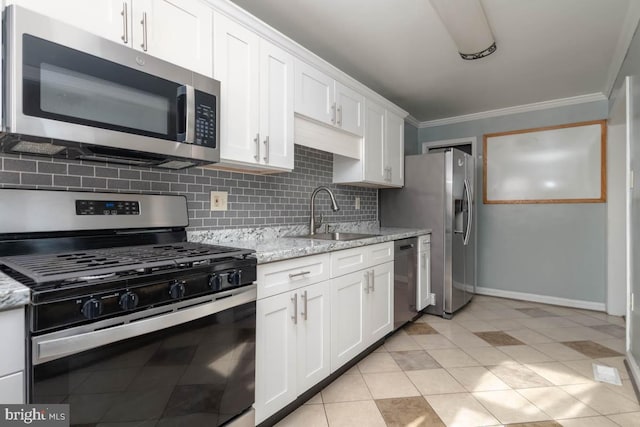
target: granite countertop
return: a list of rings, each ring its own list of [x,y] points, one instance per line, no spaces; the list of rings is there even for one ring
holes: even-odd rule
[[[0,271],[0,311],[19,307],[28,304],[30,301],[30,289]]]
[[[259,264],[322,253],[397,240],[431,233],[430,229],[397,228],[383,227],[376,230],[368,231],[378,236],[348,241],[332,241],[293,237],[282,237],[271,239],[250,240],[227,242],[217,242],[226,246],[256,250],[256,257]],[[201,241],[205,243],[215,243],[213,242]]]

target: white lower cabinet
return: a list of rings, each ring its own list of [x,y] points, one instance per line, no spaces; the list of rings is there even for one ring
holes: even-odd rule
[[[24,307],[4,311],[0,311],[0,335],[3,339],[3,347],[2,356],[0,356],[0,404],[24,403],[25,399],[25,390],[24,386],[25,380],[24,374],[25,366],[25,339],[24,335],[25,325],[25,317]]]
[[[24,374],[22,371],[5,376],[0,378],[0,404],[21,404],[25,403],[24,396]]]
[[[417,286],[417,299],[416,306],[418,311],[420,311],[427,307],[431,303],[430,294],[430,278],[431,274],[430,269],[430,234],[418,238],[418,263]]]
[[[392,331],[393,327],[393,262],[388,262],[369,269],[362,270],[332,279],[331,284],[331,367],[334,371],[356,356],[368,347]]]
[[[257,302],[256,349],[256,422],[261,422],[294,400],[297,396],[330,374],[330,361],[329,345],[330,339],[329,282],[325,281],[289,292],[262,299]]]

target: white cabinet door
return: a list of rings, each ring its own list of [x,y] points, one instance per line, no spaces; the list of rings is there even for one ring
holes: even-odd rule
[[[337,126],[344,130],[352,133],[358,136],[363,136],[363,117],[364,97],[353,89],[347,87],[336,81],[335,84],[335,94],[337,110],[336,122]]]
[[[0,403],[5,404],[21,404],[25,403],[24,381],[25,382],[23,371],[2,377],[0,377]]]
[[[221,82],[221,112],[220,116],[221,154],[221,159],[251,163],[259,163],[261,144],[259,132],[259,38],[255,33],[232,21],[218,13],[214,13],[214,77]]]
[[[213,12],[211,8],[198,0],[182,0],[178,1],[160,0],[132,0],[132,33],[133,47],[154,56],[207,76],[212,76],[212,19]]]
[[[404,186],[404,121],[401,117],[394,114],[387,110],[386,112],[385,155],[385,166],[387,169],[387,181],[390,185],[400,187]]]
[[[9,0],[6,4],[16,4],[58,20],[75,26],[104,38],[120,43],[131,45],[132,41],[130,27],[132,14],[131,7],[131,0],[51,0]]]
[[[260,162],[274,167],[292,170],[294,166],[294,111],[293,107],[294,99],[293,59],[290,54],[261,38],[260,46],[260,133],[262,140],[261,154]]]
[[[295,60],[295,101],[294,106],[295,112],[321,122],[331,125],[335,125],[334,80],[330,77],[302,61]]]
[[[364,301],[366,282],[366,271],[358,271],[331,280],[331,368],[332,372],[359,354],[366,346],[364,338]]]
[[[385,166],[384,162],[385,150],[384,139],[385,141],[385,110],[377,104],[367,99],[365,106],[365,131],[363,144],[364,160],[364,169],[365,181],[375,183],[385,183]]]
[[[326,281],[303,288],[298,291],[299,301],[299,312],[297,332],[298,361],[297,382],[298,394],[301,394],[326,377],[330,374],[330,339],[331,335],[330,326],[330,282]]]
[[[369,290],[365,297],[365,317],[366,321],[365,338],[365,345],[367,346],[379,340],[392,331],[394,322],[393,313],[393,273],[394,275],[393,261],[374,267],[372,276],[370,280]]]
[[[0,311],[0,335],[3,341],[2,355],[0,358],[0,376],[2,376],[19,371],[25,370],[25,340],[24,336],[25,324],[25,315],[24,308],[20,308],[3,311]]]
[[[419,238],[418,245],[419,245],[418,252],[418,262],[419,264],[417,278],[417,310],[420,311],[429,305],[430,299],[430,245],[429,236],[423,236]]]
[[[257,423],[262,421],[292,401],[297,397],[296,382],[296,326],[297,316],[293,319],[296,301],[292,299],[298,295],[294,292],[274,296],[257,301],[256,314],[256,397],[255,406]]]

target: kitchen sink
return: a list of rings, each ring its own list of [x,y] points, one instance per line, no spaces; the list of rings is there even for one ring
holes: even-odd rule
[[[379,236],[378,234],[351,233],[347,232],[333,232],[329,233],[317,233],[312,235],[292,236],[289,237],[304,238],[322,240],[343,241],[347,241]]]

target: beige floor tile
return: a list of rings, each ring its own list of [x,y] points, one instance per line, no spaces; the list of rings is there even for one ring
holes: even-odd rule
[[[446,368],[453,367],[459,367],[478,366],[481,364],[461,349],[434,349],[426,351],[441,365]]]
[[[640,426],[640,412],[633,412],[632,413],[618,414],[614,415],[610,415],[607,417],[620,426],[625,427],[635,427]]]
[[[469,393],[461,393],[457,394],[451,394],[426,396],[427,401],[446,425],[449,427],[464,427],[487,426],[499,424],[498,420],[493,416]]]
[[[468,391],[474,392],[479,391],[485,391],[506,390],[510,389],[510,387],[487,369],[484,367],[466,367],[462,368],[447,368],[448,372]]]
[[[403,351],[420,350],[422,349],[413,338],[405,333],[399,333],[403,331],[398,331],[393,335],[385,341],[384,346],[387,351]]]
[[[623,354],[626,352],[626,345],[624,339],[612,338],[614,339],[591,339],[595,342],[616,351]]]
[[[445,427],[443,422],[423,397],[396,398],[375,400],[376,404],[386,422],[388,427]]]
[[[374,399],[381,399],[403,397],[418,396],[421,394],[404,372],[388,372],[384,373],[379,373],[363,374],[363,377]]]
[[[541,387],[535,388],[516,390],[524,397],[553,418],[559,419],[594,416],[600,415],[597,412],[558,387]]]
[[[321,392],[323,402],[326,403],[368,400],[373,399],[366,384],[362,376],[358,374],[356,375],[342,375],[325,388]]]
[[[521,364],[514,364],[510,363],[497,366],[489,367],[490,371],[511,387],[515,389],[523,388],[542,387],[554,385],[552,383]]]
[[[487,320],[486,322],[498,330],[505,331],[516,329],[522,329],[523,325],[516,319],[495,319],[491,320]]]
[[[560,424],[565,427],[617,427],[619,426],[607,418],[602,416],[597,417],[593,417],[579,418],[563,420],[559,420]]]
[[[423,349],[428,350],[433,349],[454,348],[458,348],[458,346],[442,335],[438,334],[436,335],[422,335],[413,337],[414,341]]]
[[[550,419],[549,415],[544,412],[519,394],[513,390],[505,390],[501,391],[494,391],[476,392],[472,395],[502,423],[507,424],[541,421]]]
[[[622,385],[620,386],[614,384],[604,383],[600,383],[602,384],[613,392],[621,395],[632,401],[632,402],[639,403],[634,389],[631,380],[622,380]]]
[[[594,340],[599,339],[609,339],[613,337],[606,333],[598,331],[589,327],[579,325],[574,327],[554,327],[546,329],[538,329],[537,331],[559,342],[572,341]]]
[[[609,323],[605,320],[601,319],[591,316],[582,314],[577,314],[572,316],[567,316],[568,319],[572,321],[580,324],[584,326],[592,326],[605,324]]]
[[[589,359],[586,355],[572,349],[561,343],[541,343],[530,345],[535,349],[545,354],[554,360],[559,361],[569,361],[574,360]]]
[[[312,397],[307,401],[306,400],[305,404],[313,405],[311,404],[323,404],[321,392],[318,393]]]
[[[582,384],[594,382],[590,379],[582,375],[560,362],[548,362],[544,363],[526,364],[525,366],[535,372],[555,385],[561,385]]]
[[[460,325],[454,322],[450,321],[449,323],[437,323],[432,325],[435,330],[439,333],[447,337],[448,337],[455,333],[470,333],[467,329]]]
[[[500,330],[486,321],[479,320],[479,319],[474,318],[467,320],[456,320],[456,323],[468,330],[472,332],[499,331]]]
[[[557,328],[577,327],[580,326],[578,323],[574,322],[567,318],[561,317],[549,317],[545,318],[535,318],[521,319],[520,322],[527,328],[537,330],[535,331]]]
[[[540,352],[532,347],[528,345],[513,345],[507,346],[498,347],[499,350],[505,353],[515,360],[520,363],[535,363],[551,361],[553,360],[548,356]]]
[[[527,315],[514,309],[505,307],[500,309],[490,310],[483,312],[481,312],[474,315],[481,320],[509,319],[520,319],[527,318]]]
[[[494,347],[473,347],[471,348],[464,348],[464,351],[480,363],[480,364],[485,366],[498,365],[505,363],[516,363],[512,358],[503,352],[498,349]]]
[[[503,331],[491,331],[487,332],[475,332],[474,335],[475,335],[488,343],[493,346],[501,346],[524,345],[524,343]]]
[[[462,332],[455,332],[448,336],[447,338],[456,345],[461,348],[478,347],[490,347],[491,344],[475,335],[475,334],[468,331]]]
[[[306,427],[327,427],[328,425],[327,419],[325,414],[324,405],[320,404],[314,404],[312,405],[302,405],[276,425],[276,427],[296,427],[304,425]]]
[[[410,380],[417,388],[422,395],[431,395],[466,392],[465,388],[459,383],[455,379],[449,372],[444,369],[427,369],[429,370],[410,371],[406,373]]]
[[[510,330],[506,330],[507,333],[512,336],[529,345],[533,344],[554,342],[554,340],[531,329],[527,328],[519,328],[521,329]]]
[[[625,397],[619,394],[611,392],[609,388],[602,384],[596,383],[591,383],[587,384],[582,384],[562,386],[562,389],[569,393],[601,414],[606,415],[628,412],[636,412],[640,411],[640,406],[636,403]]]
[[[385,352],[386,353],[372,353],[360,362],[357,364],[358,368],[361,373],[390,372],[394,372],[401,371],[401,369],[389,353]]]
[[[386,424],[374,401],[369,401],[351,402],[335,403],[325,404],[325,410],[328,422],[330,427],[353,427],[357,426],[386,427]]]

